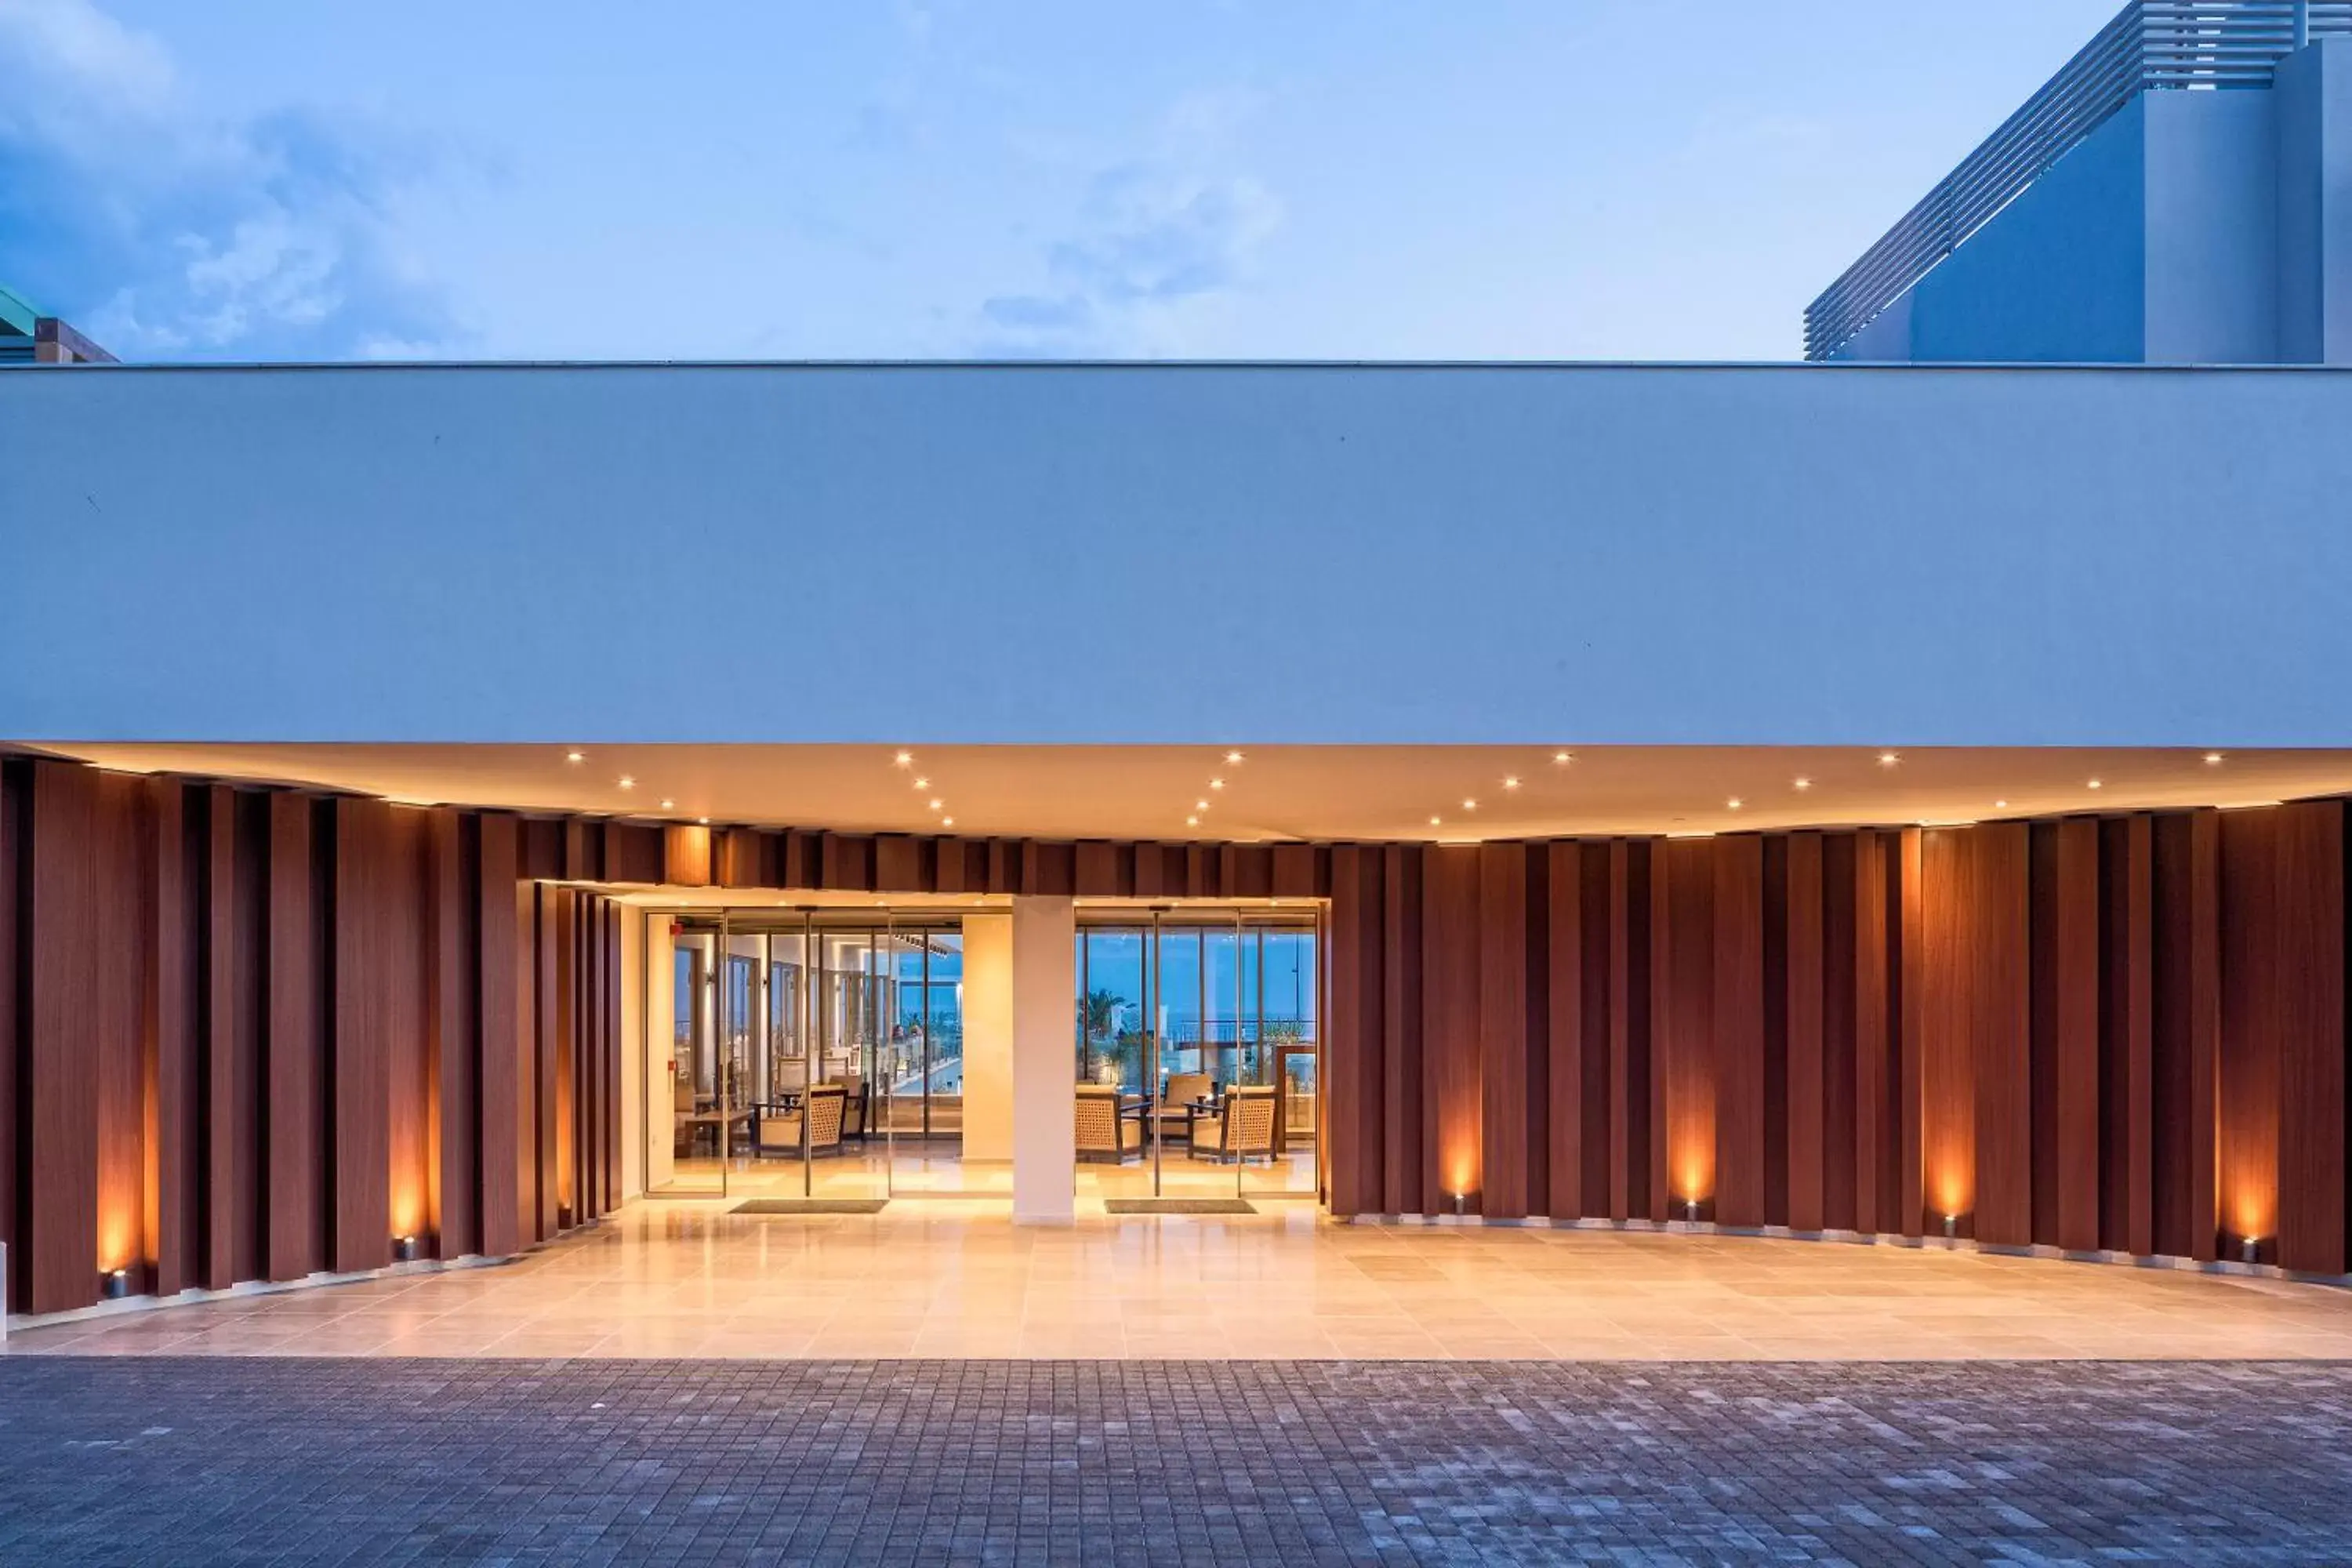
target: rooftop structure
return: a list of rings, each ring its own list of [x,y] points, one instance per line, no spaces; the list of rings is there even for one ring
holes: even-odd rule
[[[115,357],[62,320],[42,314],[35,306],[5,287],[0,285],[0,363],[111,363]]]
[[[1805,313],[1808,359],[2352,363],[2352,4],[2345,0],[2136,0],[1825,290]]]

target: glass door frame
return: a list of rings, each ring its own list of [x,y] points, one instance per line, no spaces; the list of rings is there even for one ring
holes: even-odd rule
[[[1319,900],[1299,905],[1156,902],[1081,904],[1077,911],[1077,1047],[1082,1060],[1090,1053],[1087,1013],[1091,977],[1090,933],[1133,935],[1144,944],[1137,964],[1144,1025],[1140,1033],[1142,1097],[1153,1197],[1166,1196],[1164,1153],[1164,1069],[1170,1043],[1162,1015],[1166,1009],[1165,945],[1172,932],[1192,932],[1200,943],[1198,984],[1201,1066],[1216,1082],[1221,1052],[1232,1051],[1227,1093],[1243,1083],[1270,1083],[1276,1089],[1275,1150],[1269,1184],[1254,1184],[1246,1158],[1235,1156],[1233,1195],[1292,1198],[1324,1195],[1329,1148],[1327,1119],[1318,1114],[1309,1185],[1299,1189],[1283,1179],[1290,1165],[1281,1146],[1286,1092],[1286,1058],[1305,1054],[1314,1059],[1318,1085],[1323,1075],[1328,1011],[1328,911]],[[1265,944],[1268,934],[1303,936],[1312,944],[1311,1025],[1299,1040],[1277,1047],[1266,1039]],[[1210,992],[1215,965],[1211,942],[1221,933],[1232,936],[1232,1039],[1218,1042]]]

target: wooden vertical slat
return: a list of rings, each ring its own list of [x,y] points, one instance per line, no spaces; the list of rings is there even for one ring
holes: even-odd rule
[[[323,984],[327,961],[320,948],[320,869],[312,798],[289,791],[269,795],[269,843],[267,1063],[268,1105],[268,1268],[271,1279],[295,1279],[327,1267],[329,1133]]]
[[[1861,1229],[1857,1207],[1857,1180],[1862,1164],[1857,1147],[1862,1121],[1857,1093],[1860,984],[1856,974],[1861,945],[1856,925],[1859,882],[1857,833],[1824,835],[1822,849],[1822,1219],[1825,1229]]]
[[[99,965],[98,1006],[83,1025],[84,1068],[97,1079],[97,1265],[100,1268],[126,1268],[141,1290],[149,1287],[145,1264],[152,1258],[151,1233],[146,1226],[151,1173],[145,1135],[150,1110],[155,926],[152,843],[147,781],[129,774],[100,773],[97,824]]]
[[[1925,1222],[1923,1121],[1924,977],[1922,830],[1912,828],[1902,830],[1895,844],[1898,868],[1894,895],[1899,905],[1896,1079],[1899,1163],[1895,1184],[1897,1234],[1919,1236]]]
[[[215,785],[208,790],[205,963],[207,974],[205,1032],[207,1152],[205,1285],[215,1289],[259,1276],[261,1266],[261,976],[266,955],[267,798]]]
[[[1652,1148],[1664,1149],[1654,1124],[1652,955],[1652,896],[1654,844],[1615,840],[1609,847],[1610,984],[1610,1172],[1607,1215],[1616,1220],[1652,1216],[1654,1192],[1663,1211],[1663,1193],[1652,1181]]]
[[[1475,1214],[1486,1174],[1481,1168],[1483,1083],[1480,1042],[1479,850],[1475,847],[1446,846],[1427,852],[1424,889],[1423,1047],[1433,1125],[1427,1160],[1430,1213],[1451,1209],[1458,1194]]]
[[[2221,837],[2220,813],[2206,809],[2191,816],[2189,855],[2189,980],[2188,1135],[2191,1160],[2189,1179],[2189,1257],[2212,1261],[2218,1251],[2220,1113],[2220,1058],[2222,1041]]]
[[[1530,1213],[1530,1160],[1542,1152],[1540,1142],[1531,1138],[1531,1113],[1543,1107],[1533,1075],[1536,1054],[1529,1038],[1527,1003],[1535,976],[1528,965],[1528,847],[1513,842],[1484,845],[1475,855],[1478,941],[1475,1047],[1481,1096],[1479,1123],[1482,1215],[1496,1218],[1521,1218]]]
[[[1716,1221],[1730,1227],[1758,1227],[1766,1223],[1768,1077],[1765,996],[1764,843],[1757,835],[1738,835],[1712,840],[1711,1023]]]
[[[1892,1048],[1895,999],[1890,994],[1889,910],[1886,892],[1891,856],[1889,836],[1866,830],[1856,836],[1854,847],[1855,1098],[1855,1229],[1867,1234],[1884,1234],[1900,1227],[1895,1204],[1889,1201],[1889,1176],[1895,1163],[1895,1131],[1889,1122],[1895,1077]]]
[[[2346,1189],[2345,846],[2342,803],[2324,800],[2282,806],[2276,863],[2276,917],[2264,934],[2276,946],[2281,1082],[2284,1092],[2280,1112],[2278,1260],[2287,1269],[2329,1275],[2343,1274],[2347,1268]]]
[[[1585,859],[1581,847],[1570,841],[1547,846],[1546,915],[1547,1025],[1548,1147],[1538,1153],[1546,1162],[1547,1215],[1557,1219],[1575,1218],[1589,1212],[1584,1173],[1588,1155],[1586,1128],[1586,1052],[1593,1047],[1586,1033],[1588,991],[1585,969]]]
[[[455,811],[435,811],[428,826],[430,938],[433,985],[427,1049],[435,1091],[432,1124],[434,1191],[429,1221],[435,1231],[436,1255],[446,1258],[472,1255],[482,1250],[480,1051],[478,996],[482,910],[477,882],[480,845],[478,819]]]
[[[1727,839],[1667,840],[1654,854],[1652,884],[1654,1071],[1651,1218],[1682,1218],[1695,1201],[1704,1214],[1720,1194],[1717,1142],[1718,1062],[1715,1001],[1716,864],[1719,855],[1738,853]]]
[[[385,1072],[388,1089],[384,1175],[387,1201],[386,1237],[415,1236],[424,1248],[436,1229],[434,1192],[438,1161],[434,1143],[435,1111],[439,1092],[431,1055],[437,1005],[438,957],[435,947],[429,837],[432,816],[446,814],[398,805],[383,815],[381,870],[385,884],[381,925],[387,934],[381,962],[383,967]]]
[[[2218,953],[2211,928],[2215,892],[2210,865],[2200,866],[2200,841],[2210,853],[2213,812],[2161,814],[2152,824],[2153,987],[2152,1174],[2152,1247],[2158,1256],[2194,1258],[2212,1257],[2213,1027],[2218,1022]]]
[[[541,884],[520,890],[530,900],[527,912],[519,910],[520,950],[525,970],[520,982],[532,990],[531,1026],[526,1033],[526,1086],[521,1135],[525,1150],[521,1174],[528,1210],[526,1238],[544,1242],[559,1231],[559,1210],[569,1178],[562,1161],[570,1141],[559,1132],[558,1045],[568,1011],[558,992],[569,958],[561,954],[560,890]]]
[[[2258,1240],[2274,1258],[2280,1217],[2280,1160],[2282,1071],[2280,947],[2274,934],[2278,918],[2278,858],[2284,817],[2278,809],[2230,812],[2221,818],[2220,838],[2222,1024],[2218,1069],[2220,1230],[2231,1239],[2232,1258],[2240,1242]]]
[[[1825,1177],[1826,1164],[1823,1013],[1823,838],[1818,832],[1791,834],[1788,839],[1786,947],[1788,1226],[1802,1234],[1825,1228]]]
[[[153,1252],[153,1289],[158,1295],[173,1295],[203,1280],[204,1111],[200,1052],[205,996],[201,938],[206,911],[201,898],[203,857],[206,847],[201,791],[194,795],[175,779],[151,780],[154,898],[150,1038],[151,1093],[147,1137],[149,1184],[148,1232]]]
[[[1424,1060],[1423,937],[1423,852],[1417,848],[1391,846],[1379,851],[1382,879],[1381,1018],[1385,1078],[1382,1097],[1385,1119],[1382,1172],[1386,1213],[1427,1213],[1431,1185],[1426,1176],[1429,1110]]]
[[[2122,975],[2126,1011],[2124,1036],[2128,1087],[2126,1100],[2124,1166],[2126,1173],[2125,1229],[2119,1244],[2136,1256],[2151,1256],[2156,1250],[2154,1236],[2155,1136],[2153,820],[2144,812],[2128,818],[2123,837],[2127,859],[2122,879],[2124,907]]]
[[[20,903],[26,844],[23,817],[29,808],[31,763],[0,755],[0,1248],[5,1248],[6,1273],[0,1280],[0,1314],[28,1310],[21,1281],[27,1248],[17,1228],[19,1127],[23,1120],[21,1061],[25,1045],[20,1030],[19,986],[20,944],[26,935]]]
[[[516,820],[506,814],[485,813],[478,820],[478,851],[473,896],[477,903],[478,1010],[478,1087],[480,1252],[496,1258],[517,1252],[525,1238],[525,1192],[520,1173],[532,1148],[522,1135],[529,1080],[522,1069],[531,1036],[530,989],[520,984],[522,956],[520,946],[530,889],[518,883]]]
[[[605,974],[604,1010],[606,1038],[606,1102],[604,1130],[606,1155],[605,1206],[608,1211],[617,1209],[625,1200],[626,1184],[623,1117],[625,1060],[622,981],[625,924],[620,904],[608,900],[605,910]]]
[[[2023,823],[1996,823],[1969,830],[1974,868],[1974,896],[1968,915],[1969,1007],[1968,1045],[1973,1107],[1974,1229],[1978,1241],[2022,1247],[2032,1241],[2032,989],[2030,834]]]
[[[332,1258],[338,1271],[358,1271],[383,1267],[390,1261],[390,1018],[405,978],[390,963],[391,952],[404,936],[387,918],[391,912],[390,805],[379,800],[346,799],[331,803],[336,823],[331,1104],[333,1177]]]
[[[580,1092],[579,934],[581,895],[572,889],[547,889],[541,900],[542,1017],[541,1043],[543,1212],[543,1237],[555,1234],[576,1210],[581,1177],[576,1124]]]
[[[1336,1213],[1349,1215],[1391,1212],[1391,1131],[1384,1110],[1392,1079],[1391,1047],[1385,1016],[1383,850],[1344,846],[1333,852],[1330,978],[1333,1013],[1325,1073],[1329,1088],[1332,1138],[1329,1151],[1331,1203]]]
[[[2094,1251],[2099,1245],[2100,1186],[2100,837],[2096,819],[2070,817],[2057,828],[2055,910],[2057,942],[2055,1070],[2053,1138],[2058,1159],[2054,1178],[2058,1246],[2071,1251]]]
[[[89,1063],[88,1032],[98,1009],[100,983],[97,774],[94,770],[37,760],[30,764],[29,834],[24,846],[26,991],[19,1004],[26,1027],[20,1094],[24,1109],[22,1237],[26,1310],[39,1314],[85,1306],[98,1296],[97,1173],[98,1079]]]
[[[1981,897],[1977,862],[1978,829],[1948,828],[1919,831],[1916,889],[1906,889],[1905,949],[1906,1101],[1915,1105],[1918,1131],[1906,1134],[1906,1164],[1916,1162],[1921,1173],[1921,1209],[1931,1226],[1947,1215],[1965,1215],[1973,1208],[1975,1173],[1975,1071],[1971,1054],[1974,994],[1974,915]]]

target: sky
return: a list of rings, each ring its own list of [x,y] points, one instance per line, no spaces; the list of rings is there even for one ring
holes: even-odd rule
[[[129,359],[969,359],[972,358],[1778,360],[1800,357],[1803,306],[2099,28],[2121,0],[475,0],[363,5],[298,0],[0,0],[0,282]]]

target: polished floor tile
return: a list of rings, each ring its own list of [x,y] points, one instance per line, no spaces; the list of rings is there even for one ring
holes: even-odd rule
[[[1591,1360],[2352,1359],[2352,1292],[2266,1279],[1908,1248],[1642,1232],[1339,1225],[1290,1204],[1254,1215],[1108,1217],[1097,1211],[1066,1228],[1018,1227],[986,1203],[899,1201],[877,1215],[749,1216],[717,1203],[653,1200],[510,1264],[173,1307],[21,1331],[4,1342],[7,1353],[459,1357]]]

